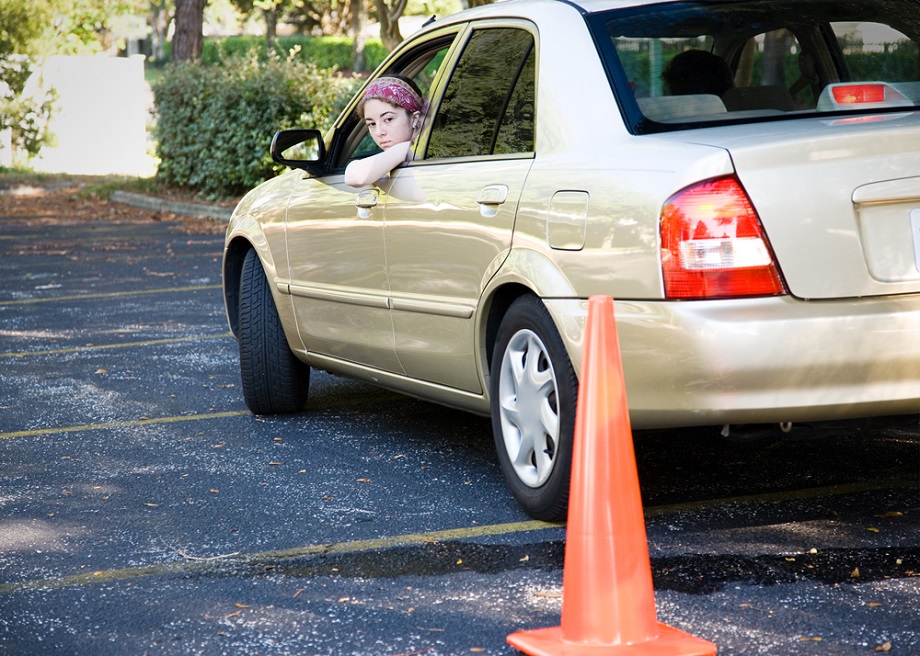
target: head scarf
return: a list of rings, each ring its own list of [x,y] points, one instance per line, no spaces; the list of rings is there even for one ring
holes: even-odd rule
[[[395,77],[381,77],[374,81],[366,88],[361,101],[360,109],[363,113],[364,104],[369,100],[377,99],[405,109],[411,113],[421,111],[423,107],[423,102],[419,94],[405,81]]]

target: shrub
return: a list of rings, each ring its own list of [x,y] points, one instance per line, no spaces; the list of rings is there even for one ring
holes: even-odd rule
[[[354,41],[349,37],[316,37],[300,35],[278,37],[269,49],[263,36],[238,36],[206,39],[203,44],[202,61],[208,64],[214,64],[226,59],[255,54],[262,60],[272,55],[287,57],[293,52],[293,58],[301,62],[313,64],[320,68],[333,68],[350,71],[353,63],[352,50]],[[370,40],[365,45],[366,68],[372,70],[380,64],[388,53],[386,49],[379,40]]]
[[[160,161],[157,179],[167,185],[191,188],[205,196],[216,198],[237,195],[275,174],[282,168],[271,160],[268,147],[274,131],[292,127],[325,129],[352,95],[356,81],[336,76],[331,71],[298,61],[288,61],[272,56],[265,59],[232,57],[215,64],[189,63],[171,67],[153,85],[155,107],[158,117],[156,129],[157,151]]]

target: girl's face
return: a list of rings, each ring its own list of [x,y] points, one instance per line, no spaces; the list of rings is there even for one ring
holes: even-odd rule
[[[365,122],[374,141],[381,149],[386,150],[395,144],[412,140],[419,113],[411,113],[403,108],[378,99],[369,99],[364,106],[364,114]]]

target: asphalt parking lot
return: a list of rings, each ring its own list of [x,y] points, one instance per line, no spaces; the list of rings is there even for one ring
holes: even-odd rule
[[[236,345],[226,329],[220,287],[221,232],[216,224],[101,202],[0,195],[0,577],[0,655],[278,654],[514,654],[504,639],[510,632],[559,624],[566,528],[532,521],[513,504],[495,461],[488,420],[315,371],[306,412],[286,417],[254,417],[246,411],[239,388]],[[659,620],[715,643],[723,655],[920,654],[920,433],[916,416],[853,423],[751,443],[724,440],[709,428],[637,434],[636,447]]]

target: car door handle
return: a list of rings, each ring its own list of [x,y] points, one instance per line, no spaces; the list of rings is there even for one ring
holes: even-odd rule
[[[480,192],[477,201],[480,208],[480,215],[485,218],[493,218],[498,212],[499,206],[507,200],[509,188],[505,185],[490,185],[483,188]]]
[[[358,219],[365,220],[370,218],[372,209],[378,204],[379,192],[377,189],[365,189],[358,193],[355,203],[357,210]]]
[[[379,198],[379,191],[375,189],[365,189],[358,193],[355,204],[358,208],[370,209],[376,206]]]
[[[509,188],[505,185],[490,185],[485,187],[480,192],[476,203],[483,205],[497,206],[503,203],[507,200]]]

